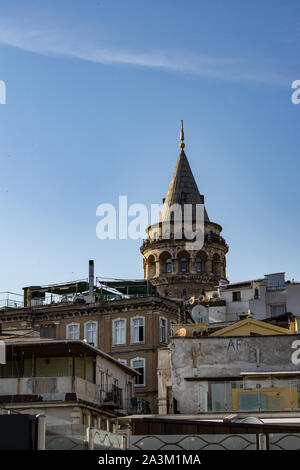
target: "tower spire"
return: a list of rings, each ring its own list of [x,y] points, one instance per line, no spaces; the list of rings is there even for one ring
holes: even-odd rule
[[[180,147],[182,149],[184,149],[185,146],[184,141],[184,135],[183,124],[183,120],[181,120],[181,124],[180,139],[181,140]]]

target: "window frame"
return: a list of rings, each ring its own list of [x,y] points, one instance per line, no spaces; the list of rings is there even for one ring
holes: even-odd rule
[[[93,324],[97,325],[96,326],[95,337],[96,335],[96,340],[93,345],[93,346],[97,348],[98,346],[98,322],[94,320],[90,320],[90,321],[84,323],[84,338],[87,342],[87,343],[91,345],[92,344],[88,341],[87,334],[87,329],[88,325]]]
[[[165,261],[165,273],[167,274],[171,274],[173,271],[173,263],[171,258],[167,258]],[[170,269],[168,269],[168,266],[170,266]]]
[[[168,344],[168,321],[166,317],[160,316],[159,319],[159,342],[162,344]],[[165,332],[166,340],[164,343],[162,336],[162,321],[165,321]]]
[[[118,361],[122,364],[126,366],[127,366],[127,359],[118,358]]]
[[[241,302],[242,300],[241,291],[232,291],[232,302]],[[234,297],[235,293],[238,298],[234,298]]]
[[[283,314],[284,313],[286,313],[287,307],[286,308],[286,303],[276,303],[274,304],[270,304],[270,311],[271,317],[276,317]],[[284,312],[282,313],[273,313],[273,307],[284,307]]]
[[[146,329],[145,328],[145,316],[137,315],[139,316],[132,317],[130,321],[131,321],[131,344],[144,344],[145,342]],[[140,320],[142,319],[143,321],[143,340],[139,341],[135,341],[134,338],[134,333],[135,329],[134,324],[134,320]],[[140,328],[140,327],[141,326],[137,327]]]
[[[177,324],[176,320],[170,320],[169,323],[169,337],[170,337],[174,336],[174,332],[173,327],[172,325]]]
[[[196,257],[195,261],[196,273],[202,273],[203,271],[203,259],[200,257]],[[198,264],[202,265],[201,266],[201,268],[202,269],[198,270]]]
[[[66,339],[71,340],[80,340],[80,323],[76,322],[72,322],[66,325]],[[78,338],[70,338],[68,332],[68,331],[70,327],[74,327],[74,326],[78,327]]]
[[[112,322],[112,346],[123,346],[127,344],[127,322],[126,318],[120,317],[119,318],[113,319]],[[117,343],[116,341],[116,337],[115,328],[117,322],[121,322],[120,321],[124,322],[124,342]]]
[[[143,377],[143,384],[137,384],[136,382],[134,383],[134,387],[139,387],[146,386],[146,359],[142,357],[136,357],[131,359],[130,363],[131,369],[132,367],[135,371],[136,370],[138,369],[133,366],[134,361],[139,361],[137,360],[143,361],[143,370],[144,368]],[[141,377],[139,376],[135,376],[135,381],[137,377]]]
[[[180,272],[183,273],[188,273],[188,258],[186,257],[181,257],[180,260]],[[183,267],[184,265],[184,269]]]

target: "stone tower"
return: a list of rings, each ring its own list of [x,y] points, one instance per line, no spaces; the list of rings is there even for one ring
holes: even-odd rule
[[[166,197],[163,201],[164,205],[158,222],[147,227],[147,237],[140,249],[143,256],[144,278],[156,286],[160,295],[176,299],[187,299],[191,297],[201,297],[207,290],[211,290],[222,280],[226,280],[226,255],[228,247],[225,241],[221,236],[222,227],[210,220],[204,205],[204,196],[200,194],[184,150],[184,142],[183,125],[181,125],[181,150],[173,176]],[[203,242],[199,250],[197,245],[191,245],[188,241],[183,230],[177,231],[173,213],[168,213],[169,227],[168,234],[163,227],[166,219],[164,208],[172,207],[181,207],[183,213],[187,204],[191,206],[191,223],[194,231],[196,228],[196,207],[202,207],[203,233]]]

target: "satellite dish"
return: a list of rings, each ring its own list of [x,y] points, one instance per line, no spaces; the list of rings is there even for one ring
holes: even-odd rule
[[[195,305],[197,306],[193,307],[191,314],[192,318],[193,319],[195,323],[207,323],[207,311],[205,307],[201,305]]]

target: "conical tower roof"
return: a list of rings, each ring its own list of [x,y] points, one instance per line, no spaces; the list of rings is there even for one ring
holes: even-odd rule
[[[183,149],[184,147],[183,138],[184,140],[183,128],[182,126],[181,133],[181,145],[180,143],[181,151],[175,169],[164,203],[170,207],[174,204],[193,204],[193,215],[195,212],[194,207],[198,204],[204,204],[204,197],[200,193],[196,183],[187,158]],[[204,220],[209,223],[209,218],[205,208],[204,209]],[[161,213],[160,222],[164,217]]]

